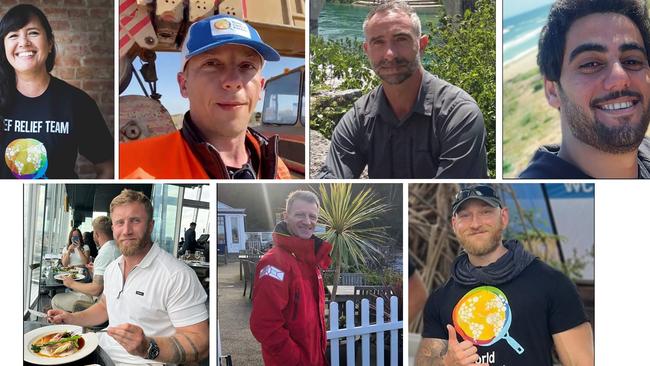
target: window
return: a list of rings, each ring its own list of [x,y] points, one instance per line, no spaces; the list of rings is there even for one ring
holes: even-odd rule
[[[238,217],[232,217],[230,218],[231,226],[231,234],[232,244],[238,244],[240,243],[239,236],[239,224]]]
[[[153,193],[151,198],[154,210],[154,229],[152,233],[152,239],[164,250],[170,253],[175,253],[175,237],[177,210],[179,201],[179,195],[182,194],[180,187],[171,185],[154,185]]]
[[[217,216],[217,244],[226,244],[225,217],[223,216]]]
[[[300,98],[301,70],[297,70],[293,72],[269,81],[265,88],[263,112],[263,122],[273,124],[294,125],[299,119],[299,111],[303,108],[299,106]]]

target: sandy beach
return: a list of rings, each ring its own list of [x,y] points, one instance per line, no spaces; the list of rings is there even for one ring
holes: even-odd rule
[[[550,107],[547,102],[544,93],[543,82],[536,63],[537,47],[522,56],[504,65],[503,72],[503,128],[502,143],[503,169],[502,173],[504,178],[514,178],[526,167],[534,153],[540,145],[555,143],[559,143],[561,137],[558,112]]]
[[[503,77],[505,83],[510,80],[517,75],[522,74],[531,70],[537,67],[536,56],[537,58],[537,47],[529,51],[522,56],[517,58],[514,60],[505,63],[503,67]]]

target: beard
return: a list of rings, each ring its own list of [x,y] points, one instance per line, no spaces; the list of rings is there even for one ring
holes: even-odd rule
[[[125,243],[120,240],[116,241],[119,249],[123,256],[132,256],[139,253],[147,247],[151,242],[150,238],[147,233],[146,235],[142,237],[136,238],[136,241],[129,244]]]
[[[483,227],[478,230],[473,230],[469,229],[462,233],[458,233],[457,237],[462,247],[469,255],[476,256],[483,256],[491,253],[498,248],[502,240],[503,227],[500,222],[497,227],[492,228],[490,227]],[[474,237],[472,234],[477,232],[488,232],[489,234],[487,238],[481,237]]]
[[[380,79],[388,84],[395,85],[400,84],[412,76],[421,65],[419,56],[417,56],[412,60],[399,57],[395,57],[392,61],[382,60],[372,65],[375,73]],[[395,74],[385,75],[382,74],[382,67],[399,67],[404,68],[404,71]]]
[[[648,128],[650,120],[650,104],[645,108],[639,121],[634,121],[628,117],[620,119],[620,123],[614,126],[610,126],[592,116],[590,116],[580,107],[571,101],[564,93],[561,87],[559,87],[559,94],[564,112],[567,117],[569,127],[573,136],[582,142],[601,151],[612,154],[620,154],[634,151],[638,148],[642,141]],[[621,92],[613,93],[603,98],[599,98],[597,102],[602,102],[624,96],[637,96],[643,98],[640,94],[629,91],[623,91]],[[596,105],[596,99],[591,105]]]

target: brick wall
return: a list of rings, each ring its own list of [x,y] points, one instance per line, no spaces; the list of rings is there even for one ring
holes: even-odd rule
[[[112,135],[114,131],[114,1],[110,0],[0,0],[0,15],[4,15],[8,9],[15,5],[27,3],[37,6],[44,12],[52,26],[57,47],[57,58],[52,74],[57,77],[85,91],[96,101]],[[79,159],[77,166],[81,178],[94,178],[94,172],[87,159]]]

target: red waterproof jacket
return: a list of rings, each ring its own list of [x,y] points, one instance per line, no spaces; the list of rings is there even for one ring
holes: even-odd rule
[[[257,266],[252,301],[253,305],[250,320],[250,328],[256,339],[261,343],[264,362],[266,366],[292,366],[297,365],[326,366],[326,328],[324,318],[324,307],[325,296],[321,271],[329,266],[331,262],[330,253],[332,245],[315,237],[308,240],[288,235],[286,229],[286,224],[280,223],[273,233],[274,246],[260,260]]]

